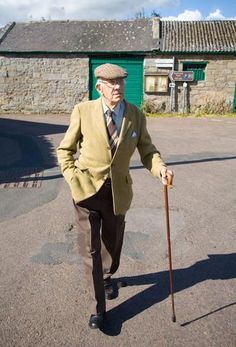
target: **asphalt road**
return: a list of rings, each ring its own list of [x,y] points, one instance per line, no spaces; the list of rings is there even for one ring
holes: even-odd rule
[[[129,286],[120,289],[119,297],[115,300],[108,302],[107,313],[108,320],[103,331],[93,331],[88,328],[89,311],[87,305],[82,263],[77,251],[77,237],[74,225],[74,214],[69,189],[60,174],[55,155],[55,150],[67,127],[70,118],[66,116],[10,116],[0,117],[0,264],[0,346],[69,347],[131,346],[176,347],[236,347],[236,254],[235,250],[236,222],[236,119],[180,119],[148,119],[148,127],[154,142],[175,174],[174,187],[169,193],[170,216],[173,260],[173,270],[177,323],[172,322],[171,302],[169,294],[168,263],[166,232],[164,220],[164,206],[163,187],[140,163],[138,153],[133,156],[131,163],[131,174],[133,179],[134,199],[126,218],[126,230],[121,265],[116,277],[126,277]]]

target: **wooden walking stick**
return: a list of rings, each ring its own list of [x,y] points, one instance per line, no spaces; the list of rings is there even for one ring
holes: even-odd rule
[[[172,177],[168,175],[167,184],[164,184],[164,189],[165,209],[166,224],[167,232],[168,249],[169,263],[169,269],[170,289],[172,306],[172,321],[175,322],[176,322],[175,308],[174,301],[173,281],[172,270],[172,261],[171,248],[170,231],[169,214],[168,195],[168,186],[172,187]]]

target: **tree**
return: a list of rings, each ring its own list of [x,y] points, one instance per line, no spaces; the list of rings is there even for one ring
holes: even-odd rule
[[[137,19],[148,19],[154,17],[156,17],[161,18],[161,17],[160,13],[155,11],[156,10],[152,10],[151,14],[149,15],[148,16],[145,12],[145,10],[143,7],[140,11],[136,12],[135,17]]]

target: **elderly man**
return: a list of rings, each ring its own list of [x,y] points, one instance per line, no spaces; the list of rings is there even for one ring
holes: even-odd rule
[[[132,181],[129,171],[130,159],[137,146],[143,165],[156,177],[162,179],[163,184],[167,184],[169,179],[173,175],[172,171],[167,169],[161,157],[159,152],[153,144],[147,130],[145,117],[137,107],[124,100],[125,80],[128,74],[123,68],[114,64],[102,64],[95,69],[95,75],[97,79],[96,88],[101,97],[96,100],[83,102],[75,106],[71,116],[70,125],[57,150],[58,158],[62,172],[70,187],[76,214],[76,220],[78,231],[79,252],[83,258],[87,283],[87,289],[91,305],[91,315],[89,321],[90,328],[100,328],[104,320],[106,309],[105,301],[116,297],[117,293],[111,276],[116,272],[119,266],[125,225],[125,215],[130,206],[132,198]],[[79,148],[79,156],[76,160],[73,155],[77,153],[77,144]],[[125,282],[120,282],[118,286],[124,286]]]

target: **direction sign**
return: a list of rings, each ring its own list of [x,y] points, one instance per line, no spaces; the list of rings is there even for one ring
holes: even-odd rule
[[[161,58],[160,59],[156,59],[155,62],[157,67],[171,67],[171,69],[174,65],[174,58],[169,59]]]
[[[173,81],[184,81],[186,82],[195,80],[194,79],[194,72],[192,71],[173,71],[171,72],[170,72],[169,76],[172,82]]]

